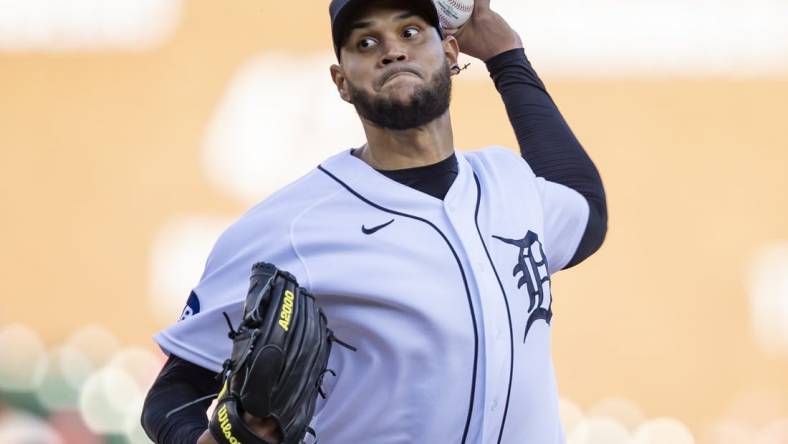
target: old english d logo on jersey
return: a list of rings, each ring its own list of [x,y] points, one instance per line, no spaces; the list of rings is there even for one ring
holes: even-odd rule
[[[522,239],[509,239],[498,236],[492,236],[505,243],[518,247],[516,262],[513,271],[513,276],[522,273],[517,285],[518,289],[525,286],[529,297],[528,317],[523,338],[524,343],[532,324],[538,320],[544,320],[549,326],[552,316],[551,306],[552,302],[551,296],[546,308],[544,304],[546,298],[545,285],[550,283],[547,261],[542,245],[537,234],[529,230]]]

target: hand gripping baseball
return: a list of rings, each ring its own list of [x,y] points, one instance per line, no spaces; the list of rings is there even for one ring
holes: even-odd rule
[[[498,13],[490,9],[490,0],[475,0],[473,11],[469,20],[459,28],[448,28],[444,30],[445,34],[453,36],[457,39],[461,52],[480,60],[486,61],[497,55],[509,50],[523,47],[520,37]]]
[[[223,372],[224,382],[210,425],[211,433],[218,443],[237,444],[273,444],[253,431],[243,420],[244,412],[258,418],[271,418],[276,422],[283,436],[282,444],[296,444],[301,442],[307,432],[314,433],[309,427],[314,411],[318,394],[322,395],[320,385],[327,366],[332,343],[336,342],[353,350],[354,348],[336,339],[327,325],[327,319],[312,295],[298,284],[294,276],[270,264],[261,262],[253,266],[241,324],[237,331],[230,326],[230,337],[233,341],[232,357],[225,362]]]

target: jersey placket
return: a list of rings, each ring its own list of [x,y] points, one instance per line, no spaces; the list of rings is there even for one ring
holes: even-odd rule
[[[450,193],[444,204],[444,210],[448,221],[456,238],[454,242],[464,253],[463,261],[472,283],[472,291],[479,329],[480,338],[478,386],[477,393],[479,397],[474,410],[475,421],[481,421],[482,429],[482,438],[479,442],[496,443],[501,434],[511,383],[510,378],[511,344],[509,319],[503,294],[476,227],[475,213],[478,195],[473,179],[464,181],[462,190]],[[471,176],[472,171],[465,171]]]

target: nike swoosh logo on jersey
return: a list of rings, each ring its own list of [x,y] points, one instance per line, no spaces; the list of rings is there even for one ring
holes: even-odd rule
[[[370,228],[366,228],[363,224],[362,227],[362,232],[367,235],[370,235],[389,225],[394,222],[394,218],[388,222],[375,227]]]

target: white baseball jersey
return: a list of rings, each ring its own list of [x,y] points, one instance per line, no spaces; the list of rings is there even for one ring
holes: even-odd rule
[[[321,444],[490,443],[558,444],[565,442],[559,419],[558,397],[551,355],[551,309],[550,274],[563,268],[574,255],[587,223],[589,210],[586,200],[573,189],[536,177],[522,158],[505,148],[492,147],[473,152],[456,152],[459,173],[443,201],[387,178],[345,150],[248,211],[220,237],[208,259],[187,315],[155,337],[164,350],[217,372],[231,351],[224,311],[238,324],[253,262],[266,261],[294,274],[301,285],[313,291],[337,336],[357,348],[357,352],[334,346],[328,365],[338,376],[324,379],[327,400],[319,400],[313,424]]]

